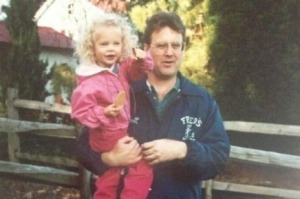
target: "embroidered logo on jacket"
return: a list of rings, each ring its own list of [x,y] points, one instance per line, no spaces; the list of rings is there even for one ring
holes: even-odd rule
[[[201,118],[198,118],[189,116],[185,116],[181,118],[181,120],[183,124],[186,128],[185,129],[184,137],[181,139],[186,140],[195,140],[195,131],[194,133],[193,129],[198,128],[202,125],[202,121]]]
[[[138,122],[140,118],[139,117],[135,117],[131,119],[131,123],[136,124],[138,124]]]

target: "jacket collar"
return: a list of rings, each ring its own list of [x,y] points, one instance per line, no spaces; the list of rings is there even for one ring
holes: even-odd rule
[[[76,74],[82,76],[89,76],[94,75],[101,72],[106,71],[114,73],[118,73],[118,64],[111,66],[113,67],[107,68],[101,67],[97,65],[93,64],[94,65],[88,64],[82,64],[77,68],[76,69]]]
[[[177,75],[180,81],[180,92],[184,95],[199,96],[204,92],[199,92],[199,89],[204,89],[200,86],[196,85],[189,80],[185,77],[184,77],[179,71]],[[137,82],[133,82],[132,87],[134,91],[135,92],[149,91],[149,87],[147,84],[147,80],[145,79],[142,80]]]

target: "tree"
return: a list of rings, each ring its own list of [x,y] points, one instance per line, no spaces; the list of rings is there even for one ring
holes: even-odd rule
[[[73,68],[67,64],[63,63],[65,64],[54,64],[51,68],[51,72],[47,75],[51,78],[46,87],[47,91],[48,92],[56,97],[62,97],[61,95],[67,96],[67,97],[71,96],[76,84],[75,72]],[[67,102],[62,102],[63,105]]]
[[[8,54],[7,60],[5,65],[1,65],[3,73],[7,75],[3,77],[5,83],[3,88],[14,87],[19,89],[19,94],[20,98],[39,100],[41,99],[46,81],[44,73],[46,65],[39,60],[40,48],[40,43],[36,25],[32,19],[39,5],[39,0],[10,0],[10,6],[5,7],[4,10],[7,16],[5,22],[10,34],[12,45]]]
[[[209,0],[209,8],[207,13],[209,17],[208,24],[211,30],[209,62],[210,70],[214,74],[215,80],[213,89],[224,113],[228,119],[267,122],[290,123],[299,124],[300,104],[299,86],[300,84],[300,61],[299,57],[300,47],[300,40],[299,17],[300,1],[296,0],[280,0],[276,1],[270,0],[266,0],[262,1],[258,0],[247,1],[231,0]]]

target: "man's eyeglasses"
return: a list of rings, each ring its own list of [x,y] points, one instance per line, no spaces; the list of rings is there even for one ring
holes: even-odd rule
[[[155,48],[156,53],[159,54],[164,54],[167,50],[170,47],[174,54],[175,53],[180,53],[183,49],[183,43],[178,42],[168,43],[163,42],[161,43],[150,44]]]

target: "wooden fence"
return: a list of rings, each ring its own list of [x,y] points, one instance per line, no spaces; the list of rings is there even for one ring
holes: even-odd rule
[[[81,167],[74,159],[50,156],[23,153],[20,148],[20,134],[32,133],[47,136],[75,139],[77,135],[76,128],[72,126],[60,124],[33,122],[23,121],[19,120],[18,112],[18,108],[22,108],[68,114],[70,113],[70,107],[65,105],[53,104],[52,105],[41,102],[18,99],[18,92],[14,89],[9,89],[7,102],[8,110],[8,118],[0,118],[0,133],[8,133],[8,145],[9,161],[0,161],[0,173],[16,174],[27,177],[43,180],[49,182],[76,187],[81,189],[82,197],[86,199],[85,189],[89,186],[85,183],[87,179],[82,179],[82,169],[77,172],[69,170],[56,168],[48,166],[40,166],[29,164],[21,164],[18,160],[23,159],[32,161],[59,165],[76,168]],[[232,183],[223,181],[209,180],[204,182],[202,186],[205,190],[206,199],[212,199],[212,195],[214,190],[254,194],[270,196],[275,196],[279,198],[299,199],[300,194],[300,190],[294,190],[244,184]],[[254,162],[259,164],[274,165],[286,168],[300,169],[300,157],[298,156],[279,153],[235,146],[231,146],[231,151],[230,155],[231,159],[248,162]],[[258,123],[235,121],[225,121],[225,126],[228,131],[233,131],[241,133],[253,133],[279,135],[287,136],[300,137],[300,126],[283,125],[275,124]]]

